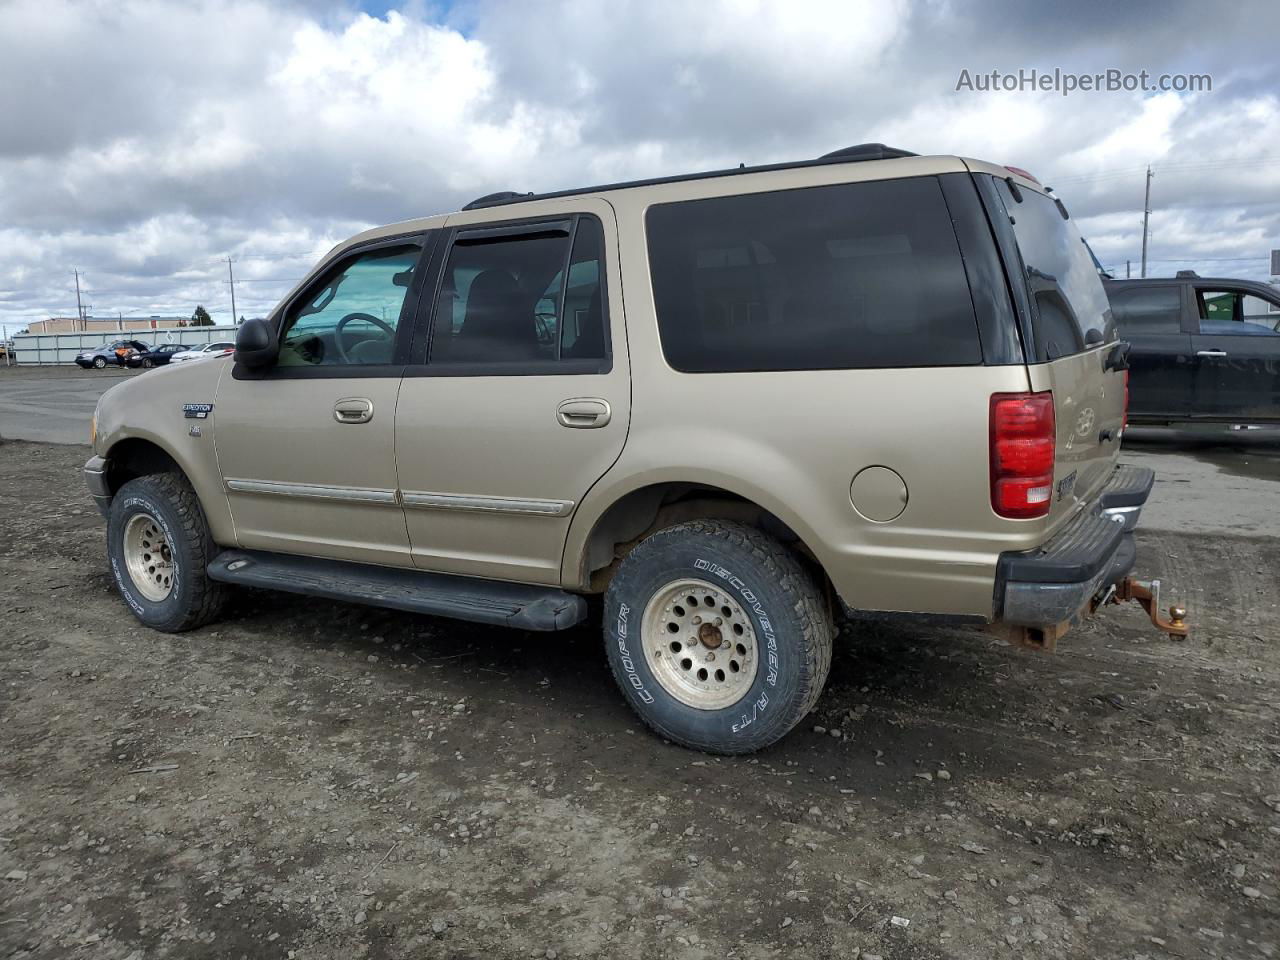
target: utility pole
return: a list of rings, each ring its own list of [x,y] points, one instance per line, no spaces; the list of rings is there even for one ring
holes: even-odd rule
[[[1150,201],[1151,181],[1153,174],[1149,164],[1146,171],[1144,209],[1141,265],[1140,276],[1144,279],[1147,275],[1147,259],[1149,224],[1149,219],[1151,211]]]
[[[237,318],[234,287],[234,276],[232,267],[233,261],[229,255],[226,259],[228,266],[232,312],[232,326],[237,325]]]
[[[1126,279],[1131,279],[1131,260],[1126,260]]]
[[[83,307],[81,301],[81,296],[78,272],[78,268],[73,271],[75,275],[75,279],[77,302],[77,313],[81,331],[86,327]]]

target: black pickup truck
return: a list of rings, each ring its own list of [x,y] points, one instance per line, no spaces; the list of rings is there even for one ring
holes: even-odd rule
[[[1202,278],[1187,270],[1173,278],[1104,280],[1120,336],[1130,343],[1129,420],[1136,423],[1211,422],[1246,423],[1280,423],[1280,290],[1265,283],[1232,279]]]

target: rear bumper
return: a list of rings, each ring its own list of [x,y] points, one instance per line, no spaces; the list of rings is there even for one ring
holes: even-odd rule
[[[1154,483],[1154,472],[1145,468],[1119,465],[1089,510],[1082,512],[1045,544],[1030,552],[1001,554],[997,567],[995,618],[1010,625],[1043,628],[1075,621],[1094,597],[1129,574],[1137,561],[1133,532]]]
[[[94,456],[87,461],[83,468],[83,473],[88,490],[98,509],[104,518],[108,516],[112,496],[107,479],[107,472],[109,468],[109,461],[99,456]]]

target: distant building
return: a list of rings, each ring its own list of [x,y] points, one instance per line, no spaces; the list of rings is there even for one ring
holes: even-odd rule
[[[32,322],[29,326],[29,333],[36,334],[87,332],[105,332],[127,330],[154,329],[170,329],[189,325],[190,321],[188,317],[163,317],[159,316],[141,317],[134,316],[122,318],[97,318],[90,316],[82,320],[74,317],[53,317],[46,320]]]

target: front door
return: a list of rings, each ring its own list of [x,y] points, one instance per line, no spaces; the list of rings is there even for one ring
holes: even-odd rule
[[[540,220],[494,223],[493,210],[451,216],[433,275],[436,292],[427,337],[402,383],[395,428],[399,479],[414,560],[423,569],[547,584],[558,584],[565,540],[575,506],[620,455],[629,425],[630,387],[613,210],[605,201],[576,198]]]
[[[1280,421],[1280,296],[1262,288],[1220,284],[1196,284],[1194,293],[1199,329],[1192,337],[1198,367],[1193,415],[1208,419],[1247,422]]]
[[[383,564],[411,566],[404,516],[398,500],[394,446],[394,416],[415,308],[424,237],[414,236],[363,248],[341,259],[287,304],[281,312],[281,346],[277,364],[263,373],[250,373],[237,366],[233,377],[223,377],[216,400],[216,449],[240,547]]]

